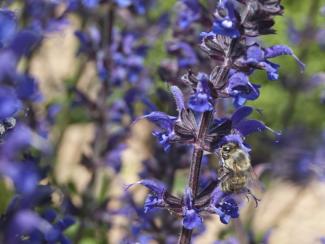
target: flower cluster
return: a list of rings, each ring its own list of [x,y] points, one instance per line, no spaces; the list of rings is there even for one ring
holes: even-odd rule
[[[139,34],[141,30],[114,27],[115,14],[127,10],[132,14],[126,22],[132,21],[134,16],[144,15],[151,5],[147,2],[139,1],[114,1],[110,2],[98,1],[39,1],[29,0],[20,4],[21,11],[15,12],[9,9],[13,1],[4,4],[7,8],[0,9],[0,111],[0,137],[1,143],[0,172],[1,180],[12,182],[14,197],[0,218],[0,242],[19,243],[23,241],[35,243],[71,243],[63,233],[75,221],[69,216],[78,214],[88,207],[91,200],[92,208],[101,213],[107,214],[107,209],[98,206],[97,199],[87,199],[87,203],[77,207],[72,203],[70,195],[61,185],[58,190],[52,164],[56,148],[51,146],[49,135],[61,108],[60,104],[50,102],[43,108],[44,101],[38,88],[38,82],[31,72],[30,66],[35,53],[49,33],[55,33],[71,25],[69,14],[80,15],[82,19],[85,13],[90,16],[98,14],[94,11],[101,5],[108,8],[108,12],[98,16],[100,20],[95,24],[92,20],[75,33],[80,43],[77,55],[86,57],[86,62],[95,62],[101,89],[98,101],[91,100],[87,94],[80,90],[76,84],[68,88],[72,98],[71,110],[80,105],[90,110],[91,117],[96,121],[97,133],[93,147],[97,154],[90,158],[84,155],[83,164],[95,175],[99,167],[111,166],[117,173],[121,168],[121,154],[126,147],[125,140],[128,133],[127,125],[135,113],[135,106],[139,103],[151,107],[144,95],[150,86],[150,77],[144,67],[144,61],[148,48],[147,42]],[[112,95],[117,86],[122,90],[115,100],[107,101],[108,96]],[[162,24],[158,23],[147,32],[163,32]],[[52,201],[53,194],[62,195],[62,201],[58,202]],[[35,105],[42,106],[42,114],[35,111]],[[107,124],[115,125],[114,129],[106,132]],[[98,145],[105,146],[98,151]],[[96,217],[94,221],[101,219]]]
[[[166,187],[154,181],[144,180],[136,182],[149,188],[151,192],[144,203],[146,212],[154,207],[164,208],[175,213],[183,218],[183,226],[187,231],[202,225],[201,211],[218,214],[222,223],[228,224],[230,219],[239,217],[238,202],[234,196],[238,194],[251,194],[245,183],[235,191],[219,186],[221,181],[226,181],[229,185],[231,181],[227,181],[227,177],[241,177],[237,170],[226,168],[224,159],[229,161],[229,157],[220,152],[230,143],[247,155],[251,150],[245,141],[245,137],[251,133],[263,131],[268,128],[262,121],[246,119],[254,110],[244,105],[247,100],[256,100],[260,94],[260,85],[251,83],[249,77],[257,69],[265,71],[269,80],[276,80],[279,76],[279,65],[270,61],[270,59],[284,55],[291,55],[296,61],[302,70],[305,66],[295,55],[289,47],[282,45],[276,45],[266,48],[257,41],[256,36],[273,33],[274,17],[283,13],[283,8],[279,1],[239,0],[223,0],[218,3],[213,19],[205,21],[211,26],[211,32],[201,32],[201,48],[210,58],[214,66],[210,72],[194,72],[190,70],[180,79],[181,86],[171,86],[171,92],[176,102],[177,116],[172,116],[159,111],[154,111],[139,118],[149,120],[157,127],[153,134],[166,151],[170,150],[174,144],[194,146],[188,185],[182,198],[171,195]],[[200,167],[203,152],[220,155],[219,167],[227,174],[225,179],[220,175],[209,183],[207,188],[198,193]],[[178,20],[179,30],[191,29],[191,24],[202,21],[201,12],[207,10],[197,1],[183,1],[184,10]],[[177,55],[179,68],[189,68],[197,63],[197,57],[190,45],[185,42],[180,41],[169,44],[168,49],[171,53]],[[217,105],[222,99],[231,99],[237,109],[230,117],[218,115]],[[181,236],[181,240],[189,240],[191,235],[184,231]]]
[[[8,0],[1,2],[0,17],[0,189],[0,242],[12,244],[21,243],[80,243],[86,241],[100,242],[145,243],[153,242],[170,243],[187,243],[205,231],[204,222],[214,215],[224,225],[235,222],[235,230],[241,224],[239,218],[244,197],[254,200],[257,208],[259,200],[253,193],[250,183],[253,169],[258,177],[265,168],[296,183],[309,183],[311,179],[324,179],[324,138],[318,141],[317,128],[313,131],[294,128],[284,134],[280,142],[263,135],[266,143],[248,142],[246,138],[257,132],[273,131],[266,124],[273,124],[269,115],[267,123],[256,119],[262,113],[250,105],[259,106],[260,96],[272,86],[262,86],[264,77],[272,81],[280,78],[280,66],[274,59],[287,54],[301,72],[305,67],[298,56],[305,62],[314,54],[309,44],[316,42],[323,48],[324,31],[316,25],[316,18],[306,18],[305,26],[298,30],[291,21],[288,26],[289,38],[296,45],[303,44],[299,56],[286,45],[266,46],[258,37],[275,33],[274,18],[285,13],[280,0],[220,0],[216,1],[178,0],[172,12],[171,1],[135,0]],[[278,95],[287,100],[277,111],[283,110],[284,128],[298,116],[312,118],[294,112],[298,109],[299,91],[310,91],[324,82],[324,74],[320,73],[311,79],[305,74],[288,72],[277,87],[288,96]],[[56,69],[44,79],[36,68],[48,51],[57,50],[57,60],[70,59],[61,49],[61,45],[47,45],[53,37],[72,39],[75,46],[68,48],[76,53],[69,71],[52,84],[51,77],[56,77]],[[116,184],[124,185],[124,175],[129,169],[127,164],[137,165],[133,173],[138,174],[139,180],[127,186],[128,191],[117,191]],[[73,161],[62,151],[74,151],[69,134],[73,128],[85,128],[90,129],[77,131],[81,143]],[[83,171],[85,176],[65,177],[65,172],[60,171],[61,159],[66,159],[79,169],[68,173]],[[150,131],[157,143],[148,143],[149,138],[138,138],[138,128]],[[225,234],[217,243],[239,243],[242,239]],[[309,16],[319,13],[320,1],[311,1]],[[150,192],[145,198],[135,187],[144,186]],[[54,87],[57,94],[48,98],[45,94]],[[257,150],[269,141],[268,150]],[[269,161],[272,167],[260,165],[255,164]],[[247,237],[247,242],[257,242],[252,235]],[[184,175],[188,170],[187,183],[183,183]],[[142,123],[134,127],[132,121]],[[265,242],[271,233],[266,232]],[[42,62],[47,67],[52,62]]]

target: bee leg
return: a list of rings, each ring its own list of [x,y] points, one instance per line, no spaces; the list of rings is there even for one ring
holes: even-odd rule
[[[249,196],[251,196],[255,202],[255,208],[259,207],[258,206],[258,202],[261,201],[261,200],[256,197],[250,190],[251,189],[246,188],[242,189],[244,190],[244,193],[247,193],[245,195],[248,200],[249,200]]]
[[[249,198],[248,194],[245,194],[245,196],[247,200],[248,203],[250,199]]]

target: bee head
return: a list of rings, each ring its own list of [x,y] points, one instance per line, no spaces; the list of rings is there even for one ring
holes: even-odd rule
[[[238,148],[237,144],[233,143],[234,142],[230,142],[226,144],[225,144],[220,148],[220,152],[222,157],[224,160],[229,159],[230,156],[232,152],[233,152]]]
[[[228,143],[224,145],[221,147],[221,151],[225,153],[229,153],[236,149],[237,147],[238,149],[238,145],[235,143],[232,142]]]

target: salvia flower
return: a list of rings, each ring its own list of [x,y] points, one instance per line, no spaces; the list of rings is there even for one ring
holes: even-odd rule
[[[197,75],[198,81],[195,93],[190,96],[189,101],[189,108],[193,110],[193,111],[200,112],[211,111],[213,108],[212,102],[211,104],[212,99],[208,85],[209,80],[206,74],[201,73]]]
[[[280,66],[276,64],[269,61],[268,59],[284,55],[289,55],[293,57],[297,62],[301,68],[302,69],[304,69],[305,65],[298,59],[290,48],[286,46],[282,45],[277,45],[267,48],[261,48],[260,46],[256,45],[251,45],[247,50],[246,57],[246,61],[245,59],[244,63],[254,68],[262,69],[266,71],[268,76],[269,80],[274,80],[278,79],[279,76],[278,71]]]
[[[223,224],[227,224],[230,222],[231,218],[238,218],[239,216],[239,208],[237,203],[234,199],[229,196],[224,194],[218,186],[211,194],[211,199],[209,207],[208,207],[210,212],[211,211],[220,216],[220,220]]]
[[[231,74],[227,84],[227,87],[225,89],[225,93],[234,98],[234,105],[237,107],[241,106],[245,104],[246,100],[254,100],[258,98],[260,93],[259,90],[260,86],[255,84],[252,84],[249,80],[248,75],[242,72],[233,72],[233,74]]]
[[[197,54],[194,51],[192,47],[188,43],[181,41],[173,41],[175,42],[171,42],[167,43],[167,51],[171,54],[177,55],[178,60],[178,64],[179,68],[189,68],[192,66],[197,64],[198,62]]]
[[[238,20],[236,16],[235,17],[235,12],[233,3],[230,1],[221,1],[218,6],[218,8],[215,14],[216,19],[213,24],[212,31],[215,35],[221,35],[228,36],[232,38],[237,38],[240,36],[240,32],[238,28]]]
[[[177,27],[181,30],[185,30],[191,27],[191,24],[200,20],[201,16],[201,6],[198,0],[182,0],[182,5],[179,11],[179,13],[177,17]]]
[[[14,90],[9,88],[3,87],[1,88],[0,89],[0,120],[4,120],[5,119],[13,116],[21,109],[22,105],[16,94]]]
[[[7,45],[15,35],[17,26],[16,19],[14,12],[4,9],[0,9],[0,21],[1,25],[0,30],[0,48],[7,46]]]
[[[155,111],[147,115],[141,117],[140,119],[147,119],[154,124],[160,129],[153,132],[153,135],[158,138],[159,141],[166,151],[169,149],[172,143],[191,143],[195,142],[196,138],[197,130],[197,125],[195,117],[193,112],[185,107],[184,98],[181,90],[176,86],[172,86],[171,89],[173,95],[175,99],[178,112],[178,117],[170,116],[162,112]]]
[[[166,205],[165,203],[165,199],[167,191],[166,186],[162,183],[157,181],[144,179],[135,183],[131,184],[126,187],[126,190],[135,185],[140,184],[144,186],[149,189],[151,193],[148,195],[145,201],[144,205],[144,209],[145,213],[149,211],[154,208],[164,207]]]
[[[192,191],[190,188],[186,188],[184,196],[183,218],[183,225],[186,229],[190,229],[190,230],[198,227],[201,225],[203,221],[201,216],[199,214],[197,209],[195,209],[193,199]]]

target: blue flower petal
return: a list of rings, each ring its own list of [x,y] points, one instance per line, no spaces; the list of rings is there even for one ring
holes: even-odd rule
[[[153,131],[152,135],[153,134],[158,140],[159,144],[161,144],[163,147],[164,151],[168,151],[171,146],[170,139],[170,134],[162,132],[157,131]]]
[[[243,106],[245,107],[242,107],[236,110],[234,114],[232,115],[231,120],[234,126],[235,125],[237,124],[247,117],[253,112],[253,108],[247,106]]]
[[[266,129],[268,129],[267,128],[264,123],[260,122],[262,121],[254,120],[245,120],[247,121],[243,121],[237,124],[235,127],[243,136],[246,136],[252,133],[256,132],[260,132]]]
[[[151,113],[140,118],[141,119],[147,119],[158,127],[163,130],[170,131],[171,131],[175,121],[176,121],[177,118],[173,116],[170,116],[162,112],[157,111],[155,112],[151,112]]]
[[[162,183],[157,181],[145,179],[128,185],[125,189],[127,190],[131,187],[135,185],[140,184],[146,187],[153,193],[158,196],[162,196],[165,192],[166,190],[166,186]]]
[[[293,57],[296,61],[302,70],[306,69],[305,68],[305,64],[301,62],[297,56],[296,56],[292,50],[292,49],[287,46],[283,45],[275,45],[265,49],[265,57],[268,58],[272,58],[284,55],[289,55]]]
[[[259,86],[251,83],[250,82],[247,75],[245,73],[239,72],[235,72],[230,76],[226,90],[229,95],[235,98],[237,105],[242,105],[242,102],[239,101],[243,100],[245,101],[248,100],[254,100],[258,98],[259,96]]]
[[[161,198],[159,198],[155,195],[149,194],[146,199],[144,205],[144,213],[147,213],[154,208],[158,207],[163,201],[163,199]]]
[[[185,211],[183,221],[183,226],[187,229],[191,230],[195,228],[200,227],[201,224],[202,226],[203,221],[200,215],[193,209],[189,209]]]
[[[210,111],[213,110],[212,100],[213,100],[210,94],[210,90],[208,85],[209,81],[208,76],[204,73],[199,73],[197,76],[198,82],[196,90],[197,91],[193,94],[192,94],[189,100],[189,106],[193,111],[200,112]]]
[[[213,108],[212,104],[209,102],[209,98],[208,95],[202,92],[197,92],[192,95],[189,100],[189,108],[193,110],[194,111],[202,113],[206,111],[211,111]]]

